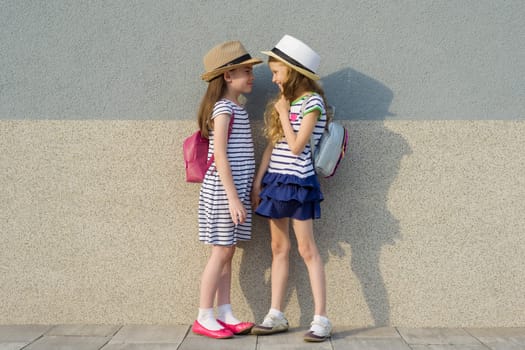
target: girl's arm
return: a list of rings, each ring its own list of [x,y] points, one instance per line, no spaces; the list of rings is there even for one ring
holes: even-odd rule
[[[317,109],[305,115],[304,116],[299,131],[295,133],[289,120],[289,116],[290,102],[282,95],[275,105],[277,111],[283,128],[284,134],[291,151],[294,155],[298,155],[302,153],[306,145],[310,143],[310,137],[314,130],[318,118],[320,113]]]
[[[225,114],[221,114],[214,118],[214,154],[216,167],[222,183],[225,189],[228,200],[230,213],[234,224],[244,223],[247,213],[246,209],[239,198],[234,182],[227,154],[229,126],[231,116]]]
[[[269,165],[273,147],[269,142],[263,153],[261,161],[257,173],[254,178],[251,195],[252,203],[252,207],[255,209],[259,205],[260,199],[259,195],[262,189],[262,180],[267,169]]]

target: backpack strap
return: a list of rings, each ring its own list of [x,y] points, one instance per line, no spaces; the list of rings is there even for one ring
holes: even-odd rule
[[[312,164],[315,171],[315,160],[314,153],[315,147],[314,132],[312,131],[310,138],[310,147]],[[312,95],[313,97],[313,93],[308,95],[304,98],[304,99],[302,103],[300,111],[301,115],[301,117],[303,116],[306,104],[308,100]],[[315,131],[315,126],[314,129]]]
[[[232,112],[229,124],[228,135],[228,141],[232,132],[234,119],[234,111],[232,107]],[[207,167],[209,168],[214,161],[214,155],[213,153],[207,163]]]

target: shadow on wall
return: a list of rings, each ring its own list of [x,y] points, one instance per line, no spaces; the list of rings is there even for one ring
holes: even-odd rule
[[[381,120],[394,115],[388,111],[393,97],[393,94],[391,90],[378,81],[350,68],[348,68],[329,75],[321,79],[321,84],[325,92],[329,104],[336,106],[336,119],[345,120]],[[253,90],[249,97],[246,107],[251,119],[262,119],[263,113],[267,103],[278,91],[277,87],[271,82],[272,77],[267,65],[255,66],[254,72],[255,80]]]
[[[384,245],[391,245],[401,238],[398,221],[388,210],[387,198],[390,187],[397,175],[401,158],[411,152],[409,145],[401,136],[384,127],[380,121],[391,115],[388,110],[393,97],[392,91],[377,80],[349,68],[337,72],[322,79],[322,83],[329,103],[336,106],[336,120],[362,120],[349,126],[349,153],[334,178],[320,180],[325,200],[322,204],[322,218],[314,222],[316,239],[323,261],[327,262],[331,255],[343,259],[347,258],[354,275],[343,275],[327,270],[327,285],[337,285],[337,290],[348,290],[355,287],[354,276],[358,280],[371,316],[376,326],[390,325],[390,304],[380,265],[381,250]],[[268,224],[264,218],[255,217],[253,224],[253,238],[251,242],[241,246],[242,252],[240,271],[240,285],[257,322],[262,321],[270,306],[270,281],[271,253]],[[297,253],[296,239],[292,239],[292,249],[290,257],[290,274],[287,298],[287,303],[294,291],[297,295],[300,312],[300,325],[309,325],[313,316],[313,303],[307,271],[301,257]],[[360,301],[350,302],[346,299],[343,305],[351,305],[343,312],[353,316],[353,305]],[[327,304],[329,308],[341,304],[332,299],[329,289]],[[257,101],[252,105],[264,108],[265,101]],[[351,248],[351,257],[346,256],[345,245]],[[359,295],[359,291],[355,291],[352,295]],[[338,294],[338,298],[348,298]],[[356,322],[349,318],[348,323]],[[265,145],[256,145],[261,149]]]
[[[278,89],[275,84],[272,83],[272,75],[267,64],[262,64],[254,67],[254,71],[255,82],[251,93],[246,97],[249,97],[245,106],[251,119],[262,120],[263,118],[264,111],[269,100],[278,93]],[[261,137],[262,133],[254,130],[254,138]]]

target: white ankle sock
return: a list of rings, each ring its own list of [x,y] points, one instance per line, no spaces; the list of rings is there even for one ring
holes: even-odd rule
[[[199,312],[197,320],[202,326],[209,330],[213,331],[222,329],[223,327],[216,321],[213,308],[204,308],[206,309],[199,308]]]
[[[218,319],[228,324],[235,325],[241,322],[241,321],[236,318],[233,314],[231,304],[225,304],[218,306]]]
[[[278,310],[274,308],[270,308],[269,313],[269,314],[279,318],[283,318],[284,317],[284,313],[279,310]]]

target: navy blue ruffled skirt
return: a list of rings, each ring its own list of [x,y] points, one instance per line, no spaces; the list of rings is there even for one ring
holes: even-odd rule
[[[301,220],[314,219],[319,219],[321,214],[320,207],[320,203],[323,199],[319,182],[316,175],[305,178],[301,178],[291,175],[272,173],[267,172],[263,178],[262,183],[263,188],[260,194],[261,201],[255,212],[257,214],[265,217],[278,219],[287,217]]]

